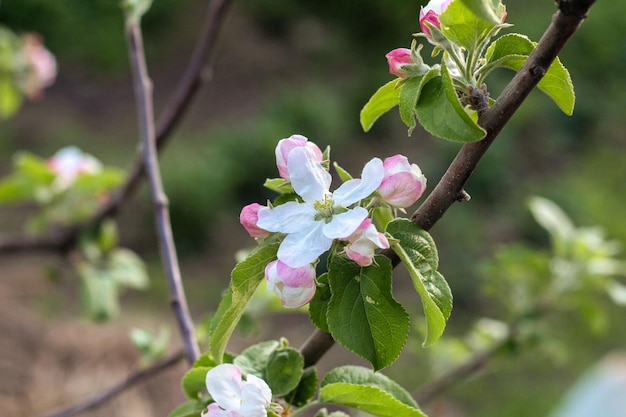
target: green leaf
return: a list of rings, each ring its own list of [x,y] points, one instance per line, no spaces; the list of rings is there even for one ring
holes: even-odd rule
[[[206,353],[202,355],[194,362],[193,367],[207,367],[211,368],[217,366],[218,364],[209,353]]]
[[[480,19],[496,25],[501,23],[502,17],[505,10],[500,0],[461,0],[466,8],[470,10],[476,17]]]
[[[19,152],[14,156],[14,161],[16,172],[32,181],[42,185],[50,185],[56,176],[48,167],[46,160],[27,152]]]
[[[433,78],[423,86],[415,111],[420,124],[430,133],[440,138],[462,142],[472,142],[482,139],[486,133],[469,115],[459,101],[457,94],[445,65],[441,66],[441,76]]]
[[[316,369],[313,366],[305,369],[297,387],[290,393],[285,396],[284,398],[287,403],[297,407],[301,407],[310,402],[313,397],[315,396],[317,389],[318,378]]]
[[[333,162],[333,166],[342,182],[345,182],[350,180],[353,179],[352,175],[346,170],[340,166],[337,162]]]
[[[120,248],[112,251],[109,255],[108,269],[110,278],[122,285],[137,289],[145,289],[149,284],[149,278],[144,264],[141,258],[129,249]]]
[[[366,267],[361,267],[344,256],[335,256],[329,266],[329,282],[332,294],[328,308],[327,317],[330,332],[340,344],[364,358],[377,370],[384,368],[395,361],[407,340],[410,324],[406,311],[393,297],[391,290],[391,281],[392,269],[390,259],[380,255],[375,257],[373,265]]]
[[[139,22],[144,14],[150,9],[153,0],[123,0],[122,6],[125,10],[127,14],[127,22],[130,24],[135,24]]]
[[[275,259],[280,242],[265,243],[256,249],[243,261],[237,264],[231,273],[231,283],[226,294],[222,299],[215,315],[211,323],[209,335],[210,339],[209,350],[215,360],[221,363],[227,343],[239,320],[245,311],[246,305],[263,279],[266,265]]]
[[[119,285],[115,280],[111,279],[108,273],[97,268],[86,262],[81,262],[78,266],[78,272],[82,279],[83,287],[82,285],[83,300],[86,307],[88,316],[93,320],[99,322],[108,320],[119,313]]]
[[[273,340],[258,343],[247,348],[236,357],[233,362],[236,365],[242,370],[244,374],[252,374],[263,379],[265,378],[265,372],[270,356],[281,344],[277,341]]]
[[[203,402],[199,401],[187,401],[174,409],[169,415],[169,417],[200,417],[201,413],[206,410],[206,406]]]
[[[294,193],[293,187],[292,187],[291,183],[282,178],[275,178],[271,179],[266,179],[263,186],[281,195],[286,194],[290,194]]]
[[[14,78],[6,74],[0,74],[0,120],[9,118],[15,114],[20,107],[23,100],[21,91],[17,88]]]
[[[356,409],[361,410],[378,417],[427,417],[418,409],[407,405],[401,402],[388,393],[376,387],[356,384],[339,382],[326,385],[320,389],[320,400],[324,402]]]
[[[312,322],[316,326],[322,331],[329,332],[327,317],[328,305],[330,301],[331,295],[330,287],[328,281],[328,273],[324,273],[317,278],[317,283],[315,295],[309,304],[309,315]]]
[[[372,386],[378,388],[388,393],[401,402],[414,408],[418,408],[417,404],[411,395],[400,385],[386,376],[382,374],[363,367],[349,365],[336,368],[326,374],[321,383],[321,388],[329,384],[342,382],[354,384]]]
[[[426,74],[409,78],[400,83],[399,110],[401,118],[405,124],[409,127],[408,134],[410,136],[416,124],[415,119],[415,108],[419,98],[423,86],[429,81],[439,75],[439,68],[431,68]]]
[[[267,365],[265,375],[265,380],[271,389],[274,396],[283,396],[294,390],[298,385],[303,374],[304,358],[298,350],[290,347],[286,347],[275,350],[270,356]]]
[[[438,265],[438,253],[432,237],[425,231],[408,219],[396,219],[387,226],[386,232],[397,242],[392,243],[392,247],[406,266],[413,281],[414,286],[421,298],[428,328],[424,346],[430,346],[438,340],[444,330],[452,308],[452,295],[449,287],[443,276],[437,271]]]
[[[475,52],[480,44],[487,39],[491,31],[501,23],[497,18],[494,23],[493,19],[485,20],[478,17],[485,14],[484,8],[480,3],[484,1],[462,1],[456,0],[451,3],[439,17],[442,33],[451,41],[456,44],[461,46],[471,53]],[[479,13],[474,13],[475,9]]]
[[[206,390],[206,376],[211,367],[193,367],[184,375],[181,381],[182,388],[187,397],[191,399],[198,399],[202,393],[202,392]]]
[[[531,52],[535,49],[536,43],[531,41],[525,36],[518,34],[508,34],[499,38],[490,45],[486,53],[487,65],[491,64],[495,67],[501,67],[519,71],[526,61]],[[575,95],[572,81],[569,73],[557,57],[541,80],[539,82],[537,86],[541,91],[550,97],[565,114],[572,115],[575,103]]]
[[[528,206],[536,222],[546,230],[550,235],[555,251],[558,256],[562,256],[566,254],[569,243],[575,231],[575,227],[572,221],[562,209],[555,203],[545,198],[537,196],[532,196],[528,202]]]
[[[360,122],[364,131],[369,131],[377,119],[382,115],[398,104],[400,91],[397,87],[398,81],[401,79],[394,79],[378,89],[362,109],[360,113]]]

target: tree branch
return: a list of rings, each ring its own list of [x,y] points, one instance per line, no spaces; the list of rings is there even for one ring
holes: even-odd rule
[[[467,194],[464,190],[464,186],[487,150],[510,119],[543,76],[560,51],[581,24],[595,0],[559,0],[559,9],[553,18],[551,23],[524,65],[507,86],[493,106],[481,114],[478,123],[487,133],[485,138],[477,142],[465,144],[461,149],[437,185],[412,216],[412,220],[425,230],[430,230],[436,223],[456,201],[467,201]],[[301,349],[305,358],[305,363],[315,364],[335,343],[327,332],[315,331]],[[392,260],[394,268],[400,261],[393,251],[387,250],[382,252]]]
[[[169,285],[171,305],[178,322],[178,326],[182,336],[188,361],[192,364],[201,354],[196,340],[194,327],[184,293],[178,260],[172,233],[168,207],[169,203],[164,192],[160,174],[156,143],[152,96],[152,86],[146,67],[142,37],[139,19],[128,19],[126,32],[135,92],[144,163],[153,205],[161,257]]]
[[[137,371],[131,374],[124,380],[118,384],[82,402],[80,402],[67,408],[53,412],[41,417],[69,417],[98,407],[139,383],[144,381],[175,365],[185,357],[182,350],[173,354],[167,358],[145,369]]]
[[[210,3],[203,28],[196,46],[184,73],[170,101],[158,119],[156,133],[157,148],[161,149],[182,117],[204,81],[207,67],[206,63],[214,54],[217,39],[233,0],[215,0]],[[135,193],[143,178],[144,170],[144,160],[139,156],[129,172],[126,181],[91,218],[79,224],[70,226],[41,237],[26,236],[8,237],[0,236],[0,256],[25,251],[64,252],[74,246],[79,234],[83,231],[99,224],[106,218],[115,215],[122,205],[126,201]]]

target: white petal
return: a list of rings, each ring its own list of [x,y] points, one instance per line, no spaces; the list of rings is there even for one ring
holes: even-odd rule
[[[297,194],[301,196],[305,202],[313,203],[314,201],[322,199],[328,192],[331,182],[332,177],[322,166],[315,156],[314,152],[307,148],[303,147],[298,147],[290,151],[289,155],[288,164],[290,179],[293,187]]]
[[[277,256],[279,260],[293,268],[301,267],[311,263],[331,247],[333,238],[326,237],[322,231],[323,221],[318,221],[308,229],[301,232],[289,234],[280,245]]]
[[[378,187],[381,183],[384,177],[384,171],[383,162],[378,158],[372,158],[365,166],[362,172],[361,179],[350,180],[341,185],[333,194],[333,198],[336,204],[341,206],[346,207],[372,194]]]
[[[262,399],[265,405],[268,406],[270,405],[272,397],[272,393],[270,388],[264,380],[253,375],[248,375],[246,379],[247,380],[242,397],[245,404],[248,392],[248,385],[255,387],[255,392],[254,396],[260,401]]]
[[[362,222],[367,218],[368,212],[364,207],[356,207],[355,208],[343,213],[334,215],[330,223],[324,224],[323,231],[324,235],[331,239],[345,239],[355,232]]]
[[[267,208],[263,208],[258,211],[258,217],[257,226],[263,229],[271,232],[292,233],[297,232],[303,229],[310,229],[310,222],[314,222],[314,217],[316,213],[315,209],[310,205],[291,201],[275,207],[271,209]]]
[[[207,371],[206,380],[206,385],[210,395],[221,408],[227,410],[238,410],[241,404],[241,393],[244,383],[242,379],[242,372],[237,366],[230,364],[221,364]]]
[[[317,288],[313,286],[311,287],[284,287],[280,296],[282,304],[285,308],[297,308],[301,307],[309,302],[313,297]]]

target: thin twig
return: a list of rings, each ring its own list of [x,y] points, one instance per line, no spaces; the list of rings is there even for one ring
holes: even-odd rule
[[[466,200],[464,186],[485,153],[503,128],[543,76],[560,51],[581,24],[595,0],[559,0],[559,11],[555,14],[551,23],[524,65],[507,86],[494,105],[482,114],[477,123],[486,130],[487,134],[483,140],[467,144],[463,146],[437,185],[412,216],[412,220],[425,230],[430,230],[435,224],[455,202]],[[314,364],[333,346],[334,342],[330,340],[327,332],[315,331],[300,350],[305,354],[305,363]],[[392,259],[394,267],[398,265],[399,259],[392,250],[382,252]]]
[[[125,379],[118,384],[88,399],[64,409],[53,412],[41,417],[69,417],[98,407],[139,383],[143,382],[165,370],[175,365],[185,357],[183,350],[173,354],[167,358],[145,369],[137,371],[131,374]]]
[[[204,81],[210,61],[214,53],[218,38],[233,0],[215,0],[210,3],[205,22],[194,51],[184,73],[171,99],[157,121],[156,139],[159,150],[165,144],[192,101]],[[81,232],[101,223],[104,219],[115,215],[120,208],[136,191],[143,178],[144,170],[144,163],[140,154],[130,170],[125,182],[91,218],[79,224],[67,227],[44,236],[36,237],[26,236],[6,237],[0,236],[0,256],[24,251],[63,252],[72,247]]]
[[[195,331],[184,293],[178,260],[172,233],[168,207],[169,203],[164,192],[160,174],[157,150],[156,146],[152,94],[152,85],[148,75],[145,59],[142,36],[139,21],[128,19],[126,31],[137,106],[139,127],[142,145],[142,152],[152,200],[161,256],[168,282],[170,293],[170,302],[178,323],[179,330],[182,336],[188,361],[192,363],[199,357],[200,353],[195,335]]]

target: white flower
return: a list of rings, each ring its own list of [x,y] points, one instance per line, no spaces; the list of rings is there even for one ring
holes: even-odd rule
[[[80,175],[89,174],[98,174],[102,169],[102,164],[93,156],[82,152],[78,147],[70,146],[61,149],[54,154],[47,162],[49,169],[57,175],[53,186],[57,191],[61,191],[71,186]]]
[[[270,388],[265,381],[253,375],[248,375],[245,382],[240,368],[232,364],[221,364],[207,371],[206,380],[207,390],[215,402],[209,405],[207,412],[203,413],[202,417],[267,417],[267,411],[271,403],[272,395]]]
[[[311,263],[330,248],[334,239],[345,239],[353,233],[368,215],[367,209],[359,206],[352,208],[350,206],[372,194],[381,183],[384,176],[383,162],[377,158],[370,160],[365,166],[362,172],[362,179],[355,179],[345,182],[333,194],[329,191],[331,176],[321,165],[312,151],[304,147],[296,147],[289,152],[288,168],[292,185],[295,191],[302,199],[302,203],[293,201],[271,208],[259,209],[257,226],[265,230],[287,234],[278,251],[278,259],[292,268],[298,268]]]

